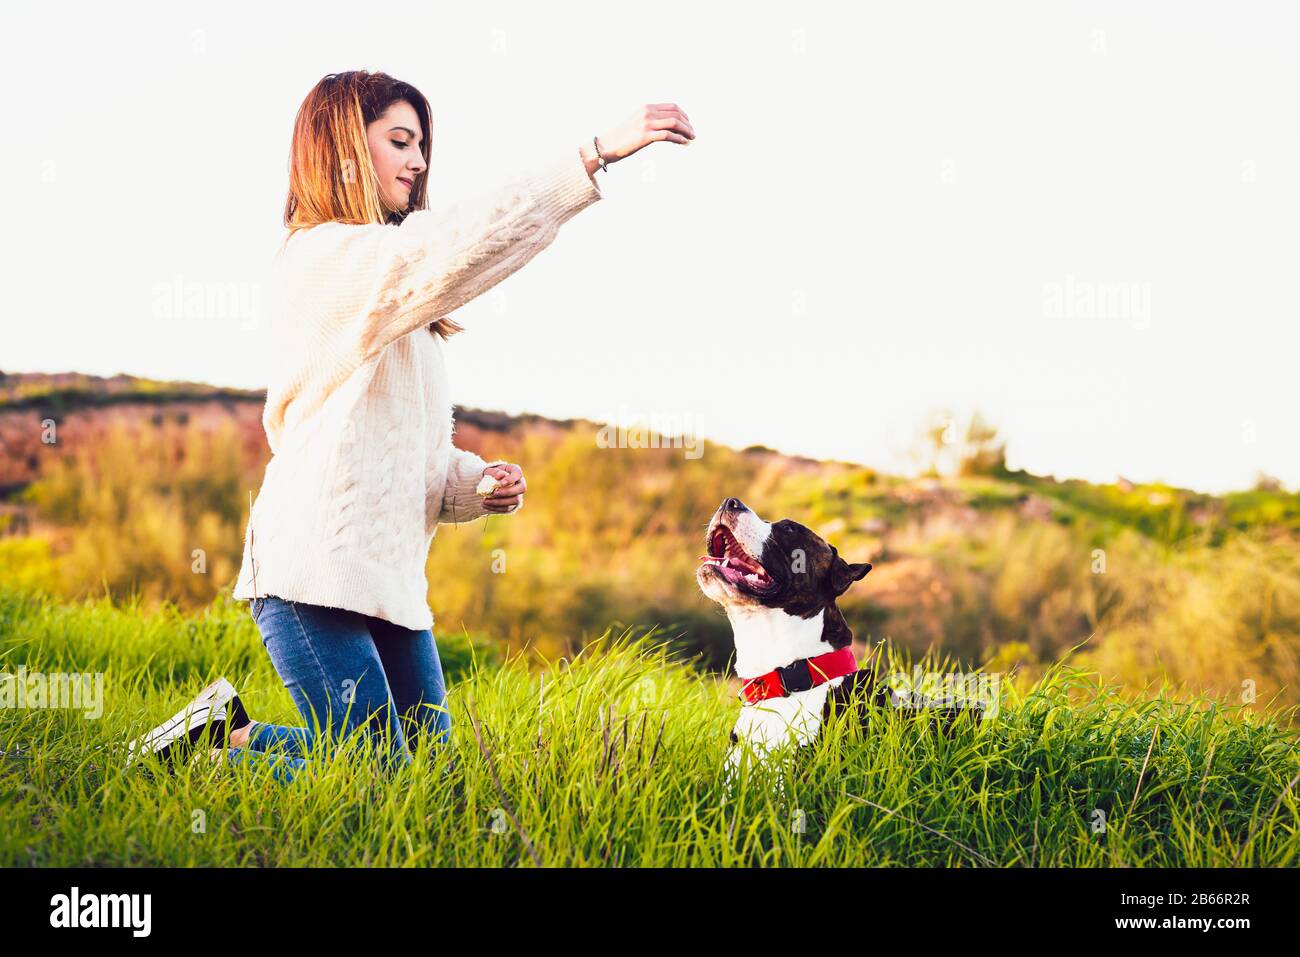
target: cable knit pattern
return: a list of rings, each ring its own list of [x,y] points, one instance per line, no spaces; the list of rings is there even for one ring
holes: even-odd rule
[[[411,214],[399,225],[325,223],[293,235],[277,257],[267,298],[274,360],[262,421],[272,453],[245,532],[244,557],[233,594],[240,601],[266,595],[365,613],[411,629],[433,628],[425,566],[439,523],[468,522],[487,514],[475,489],[488,462],[451,444],[454,430],[442,340],[427,327],[514,273],[554,240],[560,225],[602,197],[576,149],[486,195]]]

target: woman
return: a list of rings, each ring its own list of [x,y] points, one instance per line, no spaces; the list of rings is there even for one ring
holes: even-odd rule
[[[272,662],[307,725],[288,728],[250,720],[231,684],[220,678],[165,723],[131,744],[128,764],[148,751],[174,757],[207,736],[221,743],[229,730],[230,761],[273,761],[277,775],[287,779],[304,766],[300,755],[326,728],[336,737],[355,731],[397,764],[406,764],[419,734],[442,744],[451,730],[444,681],[433,634],[424,566],[438,524],[518,511],[528,487],[519,465],[487,461],[455,447],[442,341],[463,329],[447,315],[518,270],[553,240],[561,224],[602,197],[594,173],[658,140],[686,144],[695,136],[687,115],[674,104],[650,104],[613,129],[476,199],[433,212],[427,209],[430,108],[422,93],[384,74],[360,71],[328,75],[307,96],[295,120],[284,221],[290,232],[277,256],[272,287],[272,374],[262,421],[273,454],[247,525],[243,560],[233,597],[247,601]]]

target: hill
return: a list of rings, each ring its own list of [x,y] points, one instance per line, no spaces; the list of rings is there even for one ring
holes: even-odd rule
[[[1163,485],[1091,484],[993,469],[990,474],[908,480],[849,463],[811,461],[760,448],[737,450],[707,443],[704,456],[689,459],[679,448],[601,448],[598,423],[460,409],[456,442],[481,454],[523,463],[532,489],[524,512],[465,526],[443,526],[429,558],[430,601],[441,633],[464,630],[511,648],[530,646],[549,655],[570,654],[611,626],[657,625],[709,667],[725,668],[730,646],[725,619],[694,589],[693,570],[706,520],[723,497],[736,494],[767,518],[788,517],[808,524],[853,559],[877,566],[844,600],[861,649],[884,640],[915,653],[936,648],[963,666],[1034,675],[1066,655],[1141,694],[1162,684],[1239,703],[1294,702],[1300,681],[1300,496],[1271,487],[1214,497]],[[262,392],[72,374],[0,376],[0,485],[0,587],[74,600],[100,593],[199,610],[230,589],[237,570],[249,501],[269,457],[260,423]]]

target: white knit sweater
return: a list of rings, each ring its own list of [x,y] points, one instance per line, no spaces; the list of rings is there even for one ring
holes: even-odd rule
[[[475,488],[489,462],[452,445],[453,422],[441,339],[427,327],[515,272],[553,241],[560,225],[602,197],[576,149],[489,194],[440,209],[413,212],[399,225],[325,223],[294,234],[277,256],[269,289],[273,366],[262,420],[272,453],[246,529],[243,560],[232,597],[243,600],[266,595],[364,613],[412,629],[432,629],[425,564],[439,523],[470,521],[486,514]]]

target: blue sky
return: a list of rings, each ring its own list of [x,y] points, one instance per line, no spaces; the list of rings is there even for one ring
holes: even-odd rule
[[[598,175],[606,198],[565,225],[552,248],[455,317],[471,330],[449,346],[453,398],[460,404],[561,416],[676,419],[711,442],[755,444],[904,471],[916,425],[935,409],[980,410],[1004,429],[1012,466],[1069,477],[1168,481],[1209,491],[1248,486],[1260,470],[1300,486],[1297,386],[1300,123],[1295,8],[1280,4],[1115,3],[667,4],[635,9],[598,4],[427,4],[404,11],[344,4],[139,4],[135,13],[6,3],[0,45],[13,85],[0,135],[9,315],[0,334],[0,370],[136,374],[253,387],[266,385],[268,330],[259,292],[281,228],[291,121],[304,94],[326,72],[380,68],[420,86],[434,106],[432,202],[484,191],[512,173],[546,164],[647,102],[678,101],[699,135],[692,146],[656,145]],[[184,289],[234,293],[187,314]]]

